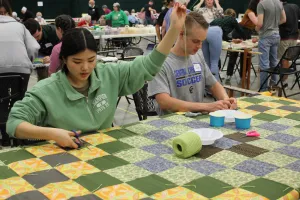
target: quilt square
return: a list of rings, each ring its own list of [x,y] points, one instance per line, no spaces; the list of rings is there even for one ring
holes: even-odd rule
[[[284,117],[291,114],[292,112],[286,110],[276,109],[272,109],[265,112],[267,114],[276,115],[274,116]]]
[[[8,165],[11,169],[15,171],[19,176],[23,176],[30,173],[39,171],[51,169],[52,167],[43,161],[38,158],[31,158],[33,159],[29,159],[12,163]]]
[[[267,152],[267,153],[260,155],[255,158],[255,160],[259,160],[260,161],[269,163],[275,165],[279,167],[283,167],[290,163],[294,162],[298,159],[288,156],[279,153],[273,152]]]
[[[194,170],[203,174],[208,175],[212,174],[218,171],[222,171],[222,170],[226,169],[226,167],[222,165],[206,160],[201,160],[201,161],[189,163],[188,164],[184,164],[184,166]]]
[[[182,187],[177,187],[175,188],[169,189],[162,192],[158,193],[154,195],[153,196],[154,199],[166,200],[169,199],[184,200],[188,199],[203,200],[207,200],[209,199],[192,191]]]
[[[256,176],[243,172],[232,169],[227,169],[224,171],[217,172],[209,176],[224,182],[234,187],[239,187],[244,184],[254,180],[257,178]]]
[[[205,175],[188,168],[187,168],[183,166],[177,166],[175,167],[159,173],[157,175],[177,185],[182,186],[187,183],[199,178],[203,177]]]
[[[241,143],[244,143],[252,141],[259,140],[259,138],[255,137],[246,137],[246,134],[238,132],[236,132],[236,133],[228,135],[225,136],[225,137],[235,141],[237,141]]]
[[[189,127],[193,129],[208,128],[210,128],[210,124],[209,123],[196,120],[192,121],[191,121],[184,124],[184,125]]]
[[[298,121],[300,121],[300,113],[292,113],[286,116],[284,117],[286,118]]]
[[[222,194],[213,198],[212,199],[212,200],[229,199],[235,200],[236,199],[250,199],[269,200],[269,199],[264,197],[260,195],[240,188],[235,188]]]
[[[53,183],[51,184],[69,180],[69,178],[65,176],[55,169],[49,169],[51,170],[47,170],[35,172],[31,174],[26,174],[28,175],[23,176],[23,180],[24,179],[36,188],[38,189],[39,188],[43,187],[48,184]]]
[[[154,157],[155,155],[139,149],[129,149],[115,154],[114,156],[118,157],[131,163],[139,162],[150,158]]]
[[[207,146],[202,146],[202,147],[201,151],[197,154],[194,156],[202,159],[206,159],[215,154],[221,151],[223,151],[223,149],[209,145]]]
[[[173,149],[165,145],[159,144],[154,144],[156,145],[145,146],[140,149],[144,149],[143,150],[156,155],[169,154],[173,154]]]
[[[193,128],[190,128],[190,127],[179,124],[177,124],[175,125],[163,128],[163,130],[164,130],[174,133],[178,135],[185,133],[191,130]]]
[[[157,143],[155,142],[154,141],[141,136],[131,136],[133,137],[129,137],[121,139],[120,140],[120,141],[134,147],[139,148],[144,146],[153,145]]]
[[[120,141],[113,141],[115,142],[104,143],[106,144],[102,144],[95,146],[100,149],[101,149],[110,154],[115,154],[113,153],[121,152],[121,151],[133,148],[134,147],[130,145],[122,142]]]
[[[35,146],[26,148],[26,150],[37,157],[41,157],[45,156],[50,155],[61,153],[63,153],[66,151],[56,145],[52,144],[45,144],[47,145]]]
[[[279,109],[284,110],[286,110],[292,112],[299,112],[300,111],[300,107],[292,106],[294,105],[291,105],[287,106],[283,106],[279,107]]]
[[[148,124],[138,123],[140,124],[138,124],[131,126],[127,127],[126,129],[133,132],[134,133],[138,134],[139,135],[143,135],[151,131],[157,130],[157,128]]]
[[[102,199],[141,199],[148,196],[137,190],[129,185],[125,183],[117,185],[116,185],[103,188],[93,193]]]
[[[110,169],[103,171],[107,174],[124,182],[128,182],[133,180],[151,175],[152,173],[142,168],[132,164],[127,164],[129,165],[126,165]]]
[[[99,134],[94,134],[81,137],[80,139],[84,140],[85,141],[90,144],[94,145],[95,146],[97,145],[111,142],[116,141],[116,139],[108,135],[101,133],[97,133]]]
[[[213,155],[207,159],[209,161],[220,164],[221,165],[232,168],[233,167],[238,164],[250,158],[247,157],[230,151],[226,151],[226,150]]]
[[[269,110],[273,108],[271,108],[266,106],[258,105],[253,105],[246,108],[248,109],[260,112],[264,112]]]
[[[32,191],[31,191],[20,193],[10,197],[11,198],[7,198],[7,200],[20,200],[27,199],[25,200],[30,199],[46,199],[48,198],[41,193],[41,192],[34,190]]]
[[[300,125],[300,121],[295,120],[291,119],[283,118],[279,118],[281,119],[278,119],[272,122],[275,123],[285,125],[292,127],[294,127],[298,125]]]
[[[10,164],[11,163],[28,159],[34,158],[36,157],[27,151],[23,149],[19,148],[13,150],[5,152],[5,151],[0,153],[0,160],[6,165]]]
[[[293,157],[300,159],[300,148],[292,146],[285,146],[280,148],[279,148],[275,150],[274,151],[279,153]]]
[[[39,189],[39,191],[45,195],[48,199],[68,199],[72,197],[81,196],[83,196],[89,194],[89,191],[77,183],[71,180],[68,180],[68,181],[56,183],[51,183]]]
[[[149,171],[154,173],[158,173],[174,167],[177,165],[167,160],[160,157],[155,157],[147,160],[142,161],[134,164],[145,169]]]
[[[136,134],[132,132],[125,129],[120,129],[122,130],[113,130],[105,133],[105,134],[110,136],[116,139],[119,139],[128,137],[135,136]]]
[[[278,167],[274,165],[259,161],[255,160],[247,160],[235,166],[234,169],[247,173],[251,174],[255,176],[264,176],[278,169]]]
[[[272,150],[285,146],[284,144],[277,142],[265,139],[261,139],[259,140],[248,142],[247,143],[247,144],[255,146],[261,148],[266,149],[270,151],[274,151]]]
[[[286,130],[287,129],[291,127],[285,125],[274,123],[269,123],[271,122],[263,124],[262,124],[257,127],[271,131],[277,132]]]
[[[100,157],[102,157],[108,155],[108,153],[100,149],[93,146],[89,146],[88,148],[84,148],[72,150],[67,153],[69,153],[73,155],[81,160],[85,161]]]
[[[144,135],[147,138],[153,141],[160,142],[162,142],[177,136],[177,134],[169,132],[170,131],[159,130],[155,130],[157,131],[152,131]]]
[[[192,121],[193,121],[193,119],[186,117],[183,115],[174,115],[172,116],[164,118],[169,121],[171,121],[178,124],[179,123],[186,123]]]
[[[75,162],[67,164],[61,165],[55,168],[56,169],[60,172],[66,176],[71,179],[76,179],[81,176],[84,175],[93,173],[100,172],[100,170],[89,164],[83,161],[77,161],[79,162]]]
[[[156,119],[158,120],[154,120],[146,123],[157,128],[161,128],[173,125],[176,123],[165,119]]]
[[[272,122],[273,121],[281,118],[281,117],[269,114],[263,113],[261,113],[252,117],[255,119],[258,119],[264,121]]]
[[[86,162],[93,166],[97,168],[97,169],[104,170],[110,169],[121,166],[129,164],[128,162],[120,158],[110,155],[98,158],[96,158],[88,161]]]
[[[8,167],[6,166],[0,166],[0,179],[5,179],[17,176],[19,175],[17,174],[12,170]]]
[[[71,154],[64,152],[66,153],[62,153],[51,155],[46,156],[39,158],[49,164],[50,166],[55,167],[61,165],[70,163],[80,161],[80,159],[76,157]]]
[[[231,148],[229,150],[236,153],[252,158],[264,153],[268,152],[268,150],[251,145],[244,143],[246,144],[242,144],[240,145],[234,146]],[[259,141],[261,140],[256,140]]]
[[[289,186],[294,189],[296,189],[300,188],[300,182],[297,180],[300,180],[300,173],[287,169],[281,168],[283,169],[279,169],[265,176],[265,178],[281,183]]]
[[[0,186],[1,184],[0,191],[0,199],[6,199],[14,195],[30,191],[35,190],[35,188],[21,177],[10,177],[12,178],[4,179],[0,179]]]
[[[276,133],[267,137],[266,138],[266,139],[282,143],[287,144],[291,144],[299,140],[300,140],[300,137],[296,137],[291,135],[280,133]]]
[[[296,160],[298,161],[291,163],[286,166],[285,167],[285,168],[298,172],[300,172],[300,160]]]

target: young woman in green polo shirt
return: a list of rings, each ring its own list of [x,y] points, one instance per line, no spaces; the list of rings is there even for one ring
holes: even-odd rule
[[[50,77],[36,84],[26,95],[22,101],[16,103],[12,109],[7,124],[7,133],[11,136],[23,139],[31,139],[54,140],[60,145],[64,147],[69,147],[78,148],[78,145],[71,139],[75,134],[70,130],[77,130],[78,133],[109,128],[113,120],[118,97],[134,93],[142,87],[145,81],[150,81],[160,70],[175,41],[183,27],[186,16],[186,7],[177,3],[174,7],[171,17],[171,27],[164,38],[153,52],[147,56],[141,56],[130,62],[126,62],[102,64],[96,64],[96,57],[97,47],[92,34],[87,29],[72,29],[65,34],[62,40],[62,44],[60,56],[64,64],[63,69]]]

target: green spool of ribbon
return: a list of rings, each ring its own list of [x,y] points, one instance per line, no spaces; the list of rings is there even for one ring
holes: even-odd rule
[[[192,132],[188,132],[183,134],[173,139],[173,149],[176,155],[181,158],[187,158],[199,153],[202,148],[202,143],[200,138],[196,133]]]

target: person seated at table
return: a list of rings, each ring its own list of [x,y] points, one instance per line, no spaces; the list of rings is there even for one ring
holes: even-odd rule
[[[113,11],[110,13],[101,17],[102,18],[106,20],[110,20],[112,23],[112,27],[124,27],[125,25],[129,25],[128,17],[127,16],[124,12],[122,9],[121,11],[120,4],[117,2],[113,4]]]
[[[232,35],[232,39],[240,39],[244,40],[251,39],[251,34],[255,31],[255,27],[257,23],[257,6],[260,1],[261,0],[251,0],[241,22],[239,24],[243,30],[243,34],[242,34],[236,29],[233,30]],[[225,84],[230,84],[231,80],[235,67],[239,53],[235,52],[230,52],[229,55],[229,59],[227,67],[227,76],[225,80]],[[243,61],[244,55],[242,52],[240,55],[240,68],[239,72],[240,77],[242,77],[243,71]]]
[[[193,9],[194,11],[198,12],[203,15],[207,22],[210,23],[214,20],[218,18],[222,18],[223,16],[223,8],[220,6],[219,1],[220,0],[200,0],[199,4],[195,5]],[[204,7],[200,7],[202,6],[205,1],[205,5]],[[216,8],[214,5],[215,2]]]
[[[160,115],[176,112],[211,112],[226,109],[237,109],[237,101],[233,98],[229,98],[223,86],[218,82],[210,71],[206,63],[201,50],[202,43],[206,38],[209,24],[206,21],[202,15],[196,12],[191,12],[187,15],[185,23],[186,31],[182,29],[177,40],[164,64],[162,69],[149,84],[149,98],[155,98],[156,111]],[[206,87],[208,87],[217,101],[212,103],[203,103],[204,93]]]
[[[41,12],[37,12],[36,15],[36,16],[35,20],[39,22],[40,25],[46,25],[47,23],[43,17],[42,18],[42,13]]]
[[[91,17],[90,15],[84,15],[80,21],[77,25],[79,27],[88,27],[92,26],[92,22]]]
[[[33,13],[26,8],[27,7],[22,7],[21,12],[23,15],[22,21],[23,23],[29,19],[34,19],[35,18]]]
[[[108,5],[104,5],[103,4],[102,9],[105,15],[109,14],[111,11],[107,6]]]
[[[50,57],[53,47],[59,43],[59,39],[56,34],[56,29],[54,25],[40,25],[36,20],[32,19],[28,19],[24,24],[31,34],[38,42],[40,45],[39,56],[43,56],[43,63],[45,64],[50,62]]]
[[[178,36],[180,30],[182,30],[186,15],[186,7],[176,3],[171,17],[172,19],[170,30],[158,46],[149,55],[137,57],[134,61],[129,62],[109,63],[97,63],[97,45],[92,34],[87,30],[83,28],[77,28],[69,30],[62,38],[62,45],[60,55],[63,65],[62,70],[54,74],[50,77],[39,82],[28,92],[23,100],[16,103],[11,110],[7,124],[7,132],[13,137],[24,139],[30,139],[53,140],[60,146],[78,148],[78,146],[71,137],[76,135],[70,130],[76,130],[78,134],[107,128],[111,127],[116,109],[117,100],[119,96],[123,96],[135,93],[148,81],[152,80],[156,73],[160,71],[165,60]]]
[[[21,19],[19,18],[17,13],[16,12],[12,12],[12,16],[16,21],[21,22]]]
[[[0,34],[0,75],[3,76],[19,75],[24,79],[21,86],[22,91],[18,100],[22,99],[27,89],[29,79],[31,74],[32,62],[37,55],[40,47],[36,40],[32,37],[28,30],[25,28],[23,24],[17,22],[11,15],[11,8],[8,0],[0,0],[0,25],[1,29]],[[8,135],[6,134],[5,127],[2,129],[3,125],[2,123],[0,132],[2,136],[2,146],[10,146],[10,141]],[[5,92],[4,89],[6,84],[0,81],[1,89],[3,93],[0,96],[2,98],[8,94],[8,87]],[[1,123],[3,119],[4,121],[5,112],[2,108],[3,108],[4,104],[2,104],[1,109]],[[13,90],[17,82],[11,82],[12,90]],[[15,93],[15,91],[11,91]]]
[[[67,15],[59,15],[55,20],[56,29],[57,37],[61,40],[64,34],[69,30],[73,28],[75,28],[75,23],[71,16]],[[60,61],[59,56],[61,49],[62,44],[61,42],[54,46],[50,58],[50,64],[48,68],[48,72],[49,76],[53,73],[56,73],[61,66],[61,62]]]
[[[124,11],[126,15],[128,18],[129,24],[131,27],[138,23],[138,20],[135,16],[131,15],[130,14],[130,13],[126,10]]]
[[[240,34],[241,35],[245,34],[244,33],[242,29],[236,19],[236,12],[232,9],[226,9],[224,13],[224,17],[213,20],[210,24],[210,26],[218,26],[222,29],[223,33],[223,38],[221,38],[225,41],[228,41],[232,39],[229,35],[234,30]]]

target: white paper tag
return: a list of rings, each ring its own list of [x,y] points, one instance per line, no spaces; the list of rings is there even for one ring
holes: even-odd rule
[[[45,44],[45,47],[47,48],[53,46],[52,43],[49,43]]]
[[[194,68],[195,72],[201,72],[201,65],[198,63],[192,65],[194,65]]]

